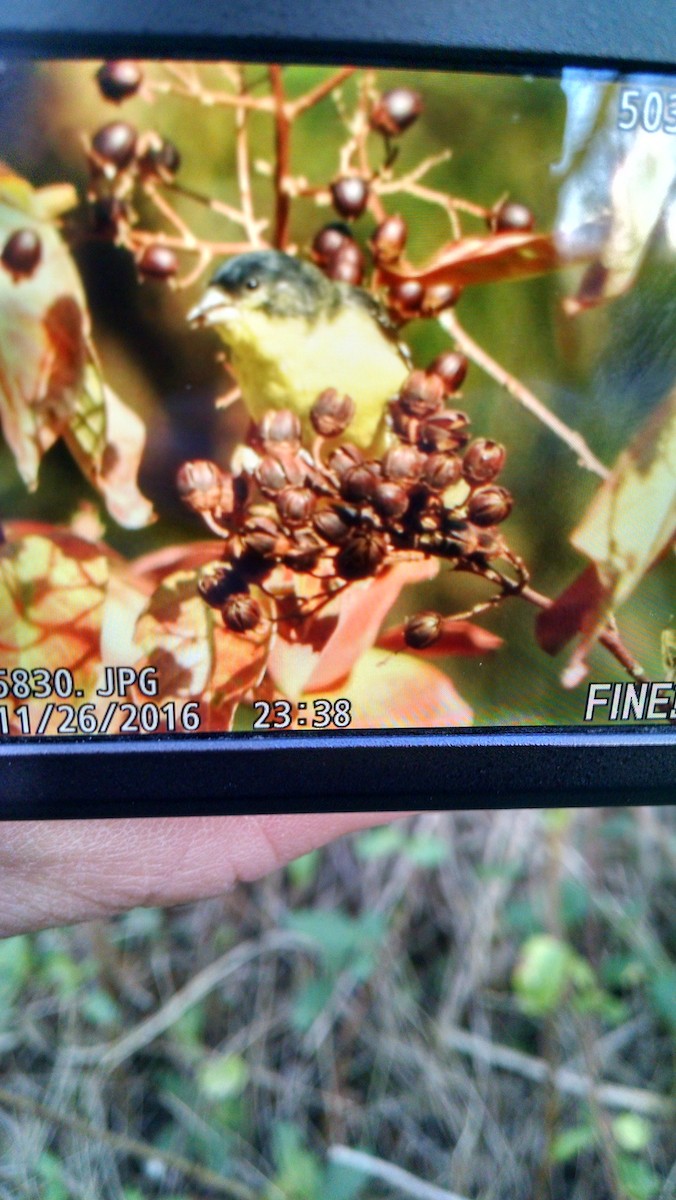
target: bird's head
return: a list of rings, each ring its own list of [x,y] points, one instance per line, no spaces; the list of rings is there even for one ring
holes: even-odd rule
[[[273,319],[301,317],[312,321],[319,313],[330,308],[334,300],[334,288],[330,281],[313,265],[280,251],[265,250],[244,253],[225,262],[214,275],[202,299],[188,314],[188,321],[199,326],[215,325],[226,329],[245,321],[248,313],[261,312]]]

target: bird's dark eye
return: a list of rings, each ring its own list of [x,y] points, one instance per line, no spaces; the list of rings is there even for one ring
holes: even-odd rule
[[[249,277],[246,281],[246,287],[250,290],[256,290],[259,286],[259,281],[257,277]]]

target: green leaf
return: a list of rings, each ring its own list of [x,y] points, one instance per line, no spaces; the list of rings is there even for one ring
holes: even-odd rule
[[[356,853],[359,858],[367,861],[382,858],[400,851],[406,842],[406,835],[399,827],[392,825],[386,825],[360,834],[356,840]]]
[[[292,1025],[299,1033],[306,1033],[329,1002],[334,991],[334,981],[332,977],[322,976],[318,979],[309,981],[300,988],[293,1002],[291,1017]]]
[[[279,1188],[287,1200],[318,1200],[323,1193],[322,1184],[322,1171],[318,1158],[303,1146],[301,1133],[297,1125],[286,1122],[280,1122],[275,1126],[274,1139],[275,1159],[278,1169],[274,1182],[276,1188],[270,1189],[269,1196],[277,1198]]]
[[[223,1055],[212,1057],[199,1068],[198,1075],[198,1085],[202,1094],[210,1100],[222,1100],[239,1096],[244,1090],[248,1084],[250,1076],[249,1070],[245,1060],[240,1055]]]
[[[652,1129],[648,1121],[634,1113],[627,1112],[621,1114],[614,1119],[611,1126],[613,1135],[619,1146],[624,1150],[630,1153],[639,1153],[647,1148],[652,1138]]]
[[[368,1174],[354,1168],[329,1162],[322,1185],[322,1200],[356,1200],[366,1187],[369,1180]]]
[[[374,953],[380,944],[385,931],[385,918],[376,913],[367,913],[357,918],[352,918],[337,910],[302,909],[287,915],[285,922],[287,926],[315,942],[326,969],[332,974],[343,970],[365,952]]]
[[[32,963],[31,944],[27,935],[20,935],[0,941],[0,1002],[4,1005],[8,1005],[30,977]]]
[[[550,934],[536,934],[527,940],[522,948],[521,955],[514,972],[514,985],[524,1010],[531,1015],[544,1015],[555,1010],[561,1001],[570,982],[571,949]]]
[[[315,881],[320,862],[320,854],[316,849],[290,862],[287,869],[290,880],[295,887],[302,888],[308,887]]]
[[[417,866],[421,868],[431,869],[441,865],[448,859],[448,847],[443,839],[433,834],[414,834],[407,839],[404,848],[404,855]]]
[[[652,1200],[660,1192],[663,1182],[647,1163],[640,1159],[635,1159],[621,1154],[616,1161],[616,1168],[619,1181],[631,1200]]]
[[[575,1158],[581,1153],[593,1146],[596,1140],[595,1131],[591,1125],[583,1125],[565,1130],[555,1136],[552,1142],[550,1154],[551,1161],[555,1163],[563,1163]]]
[[[675,1001],[676,993],[676,966],[672,966],[657,973],[649,984],[648,994],[654,1010],[667,1026],[676,1031],[676,1005]]]

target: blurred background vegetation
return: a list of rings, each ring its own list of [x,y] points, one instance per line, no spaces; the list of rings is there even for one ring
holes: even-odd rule
[[[676,1051],[675,810],[646,809],[427,814],[339,841],[252,885],[239,885],[224,897],[170,911],[140,908],[116,919],[0,942],[0,1197],[4,1200],[213,1200],[517,1200],[672,1200],[676,1194],[675,1055]]]
[[[528,281],[468,288],[457,312],[470,333],[505,367],[535,391],[542,401],[585,437],[597,455],[610,465],[676,375],[676,265],[657,248],[649,255],[634,290],[611,305],[570,321],[561,314],[561,299],[575,289],[580,272],[569,271]],[[188,458],[212,457],[224,464],[246,425],[242,411],[216,412],[213,400],[227,389],[214,334],[189,330],[184,316],[204,284],[180,293],[154,282],[138,283],[131,255],[109,243],[83,239],[74,247],[91,306],[96,341],[109,381],[147,423],[149,438],[140,481],[161,516],[152,528],[131,534],[107,522],[108,542],[130,558],[161,545],[203,537],[202,523],[179,504],[174,483],[177,467]],[[450,146],[454,156],[431,173],[430,184],[485,205],[506,194],[530,206],[542,231],[554,228],[560,179],[550,168],[560,160],[566,113],[565,99],[557,79],[380,72],[381,88],[402,83],[422,90],[426,108],[420,121],[403,137],[396,170],[403,173],[428,155]],[[133,97],[119,111],[103,100],[95,84],[93,63],[30,63],[7,62],[0,83],[0,154],[35,186],[69,179],[84,197],[88,178],[82,139],[119,114],[142,130],[154,128],[177,143],[183,158],[179,181],[207,195],[237,203],[232,114],[171,95],[151,103]],[[462,394],[476,433],[503,442],[509,453],[504,478],[517,500],[506,534],[529,565],[536,588],[556,596],[584,564],[567,539],[593,495],[598,481],[576,464],[573,454],[473,366]],[[514,601],[486,619],[505,640],[504,650],[480,663],[456,659],[444,664],[482,723],[575,723],[580,721],[583,692],[564,693],[558,680],[563,663],[541,653],[533,638],[534,611]],[[0,456],[0,505],[5,514],[64,522],[88,490],[62,446],[44,461],[38,493],[27,496],[5,449]],[[661,677],[660,632],[674,621],[673,562],[667,561],[646,579],[620,614],[625,640],[652,677]],[[317,184],[334,177],[345,132],[333,97],[306,113],[294,128],[293,168]],[[409,196],[386,201],[409,219],[411,260],[423,262],[450,236],[444,212]],[[479,594],[477,582],[442,571],[436,582],[402,597],[393,621],[423,607],[455,612]],[[292,235],[302,253],[332,211],[302,199],[294,203]],[[435,321],[418,322],[405,328],[417,364],[423,365],[449,341]],[[231,238],[234,228],[189,199],[178,198],[176,208],[199,235]],[[272,123],[266,114],[253,113],[250,124],[253,160],[271,161]],[[325,75],[323,69],[297,66],[285,72],[289,94],[301,94]],[[591,659],[594,679],[622,679],[620,667],[599,648]],[[253,180],[257,215],[271,215],[271,183],[262,173]],[[255,95],[267,87],[264,66],[251,66],[247,79]],[[366,243],[373,221],[367,214],[354,224],[357,236]],[[355,100],[355,79],[343,87],[341,103],[349,110]],[[223,86],[217,67],[204,67],[206,81]],[[485,232],[470,218],[467,232]]]

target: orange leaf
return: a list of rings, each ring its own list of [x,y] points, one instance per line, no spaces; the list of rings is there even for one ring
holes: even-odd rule
[[[142,648],[147,664],[157,669],[162,698],[182,698],[195,697],[218,709],[239,698],[258,683],[265,669],[272,626],[268,619],[264,619],[256,630],[246,634],[235,634],[224,626],[219,615],[204,602],[197,590],[196,572],[178,571],[164,579],[154,593],[137,623],[135,640]]]
[[[408,654],[386,655],[376,647],[370,650],[359,660],[348,681],[331,691],[325,690],[322,696],[332,702],[340,698],[349,700],[351,707],[351,729],[422,728],[462,727],[471,725],[473,718],[472,710],[458,694],[452,682],[437,668]],[[308,693],[306,704],[311,713],[313,696]]]
[[[281,624],[271,650],[269,668],[277,686],[284,695],[294,698],[302,692],[324,692],[346,678],[361,655],[374,644],[380,627],[404,586],[433,578],[438,570],[438,560],[425,560],[398,564],[374,579],[350,585],[313,617],[299,626]]]

